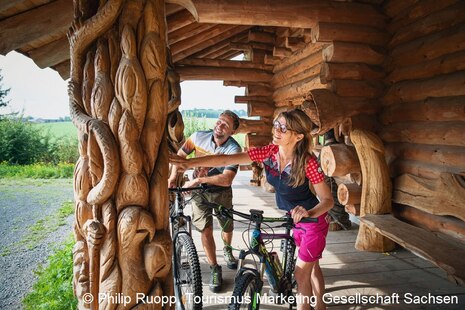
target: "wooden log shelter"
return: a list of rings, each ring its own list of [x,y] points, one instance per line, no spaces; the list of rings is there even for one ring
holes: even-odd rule
[[[75,0],[0,1],[0,53],[4,55],[13,50],[28,56],[41,68],[50,67],[69,80],[70,113],[79,133],[79,159],[76,165],[74,182],[75,206],[74,289],[82,308],[85,293],[123,294],[132,297],[137,291],[153,296],[172,295],[171,258],[171,241],[168,230],[168,198],[167,194],[168,150],[178,148],[182,140],[182,118],[179,112],[181,82],[188,80],[222,80],[225,87],[244,87],[244,95],[230,99],[247,108],[250,119],[242,119],[239,132],[247,134],[247,148],[271,142],[271,121],[279,111],[297,108],[304,110],[315,124],[313,135],[321,135],[332,129],[339,143],[321,148],[320,158],[325,174],[337,180],[339,201],[361,221],[356,249],[372,251],[391,251],[396,243],[430,260],[446,271],[452,281],[464,285],[465,272],[453,253],[462,253],[465,239],[465,2],[460,0],[440,1],[370,0],[339,1],[289,0],[111,0],[105,1]],[[449,240],[453,247],[449,254],[441,247],[431,247],[439,237]],[[111,309],[111,304],[99,307]]]

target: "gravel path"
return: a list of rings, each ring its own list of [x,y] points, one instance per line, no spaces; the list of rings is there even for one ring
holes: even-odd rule
[[[54,247],[64,241],[71,232],[72,215],[67,220],[67,225],[60,226],[57,230],[47,235],[39,242],[34,243],[34,248],[30,249],[20,242],[30,233],[29,228],[40,220],[52,215],[66,202],[73,200],[72,180],[68,179],[64,180],[14,180],[0,179],[0,309],[21,309],[24,296],[30,291],[36,279],[34,271],[39,265],[46,262]]]

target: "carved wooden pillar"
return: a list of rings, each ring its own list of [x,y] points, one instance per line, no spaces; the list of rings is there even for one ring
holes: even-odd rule
[[[106,1],[74,0],[74,21],[68,35],[71,49],[71,75],[69,85],[70,109],[73,122],[78,129],[80,157],[76,165],[74,180],[75,207],[74,287],[81,309],[126,309],[138,307],[136,293],[152,296],[172,295],[171,259],[171,241],[168,230],[168,145],[165,128],[170,105],[171,111],[179,105],[179,81],[168,72],[167,64],[166,25],[163,0],[110,0]],[[161,309],[161,305],[144,305],[144,309]],[[129,302],[122,303],[121,296]]]
[[[359,158],[362,171],[362,187],[360,211],[360,216],[363,217],[367,214],[387,214],[391,213],[391,204],[392,186],[384,153],[384,147],[380,138],[375,134],[371,132],[356,129],[351,132],[351,140],[355,147]],[[386,252],[394,249],[395,243],[361,222],[355,246],[359,250],[379,252]]]

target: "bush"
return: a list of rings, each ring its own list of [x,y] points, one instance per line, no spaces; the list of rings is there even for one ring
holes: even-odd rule
[[[2,119],[0,122],[0,162],[5,161],[12,164],[31,164],[40,161],[41,157],[48,152],[50,144],[49,143],[49,139],[41,132],[34,129],[30,123],[24,122],[20,119]]]
[[[78,155],[78,144],[77,139],[63,138],[56,140],[50,133],[38,128],[32,124],[20,118],[15,119],[9,118],[2,118],[0,122],[0,162],[6,162],[12,164],[27,165],[40,162],[45,163],[51,163],[56,164],[60,162],[72,163],[76,162]]]

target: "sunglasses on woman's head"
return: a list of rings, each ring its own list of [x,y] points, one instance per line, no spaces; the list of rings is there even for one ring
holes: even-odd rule
[[[286,125],[285,124],[281,124],[279,121],[275,121],[273,124],[273,128],[276,130],[278,130],[282,133],[286,133],[289,130],[292,130],[290,129],[288,129]]]

